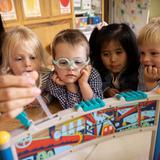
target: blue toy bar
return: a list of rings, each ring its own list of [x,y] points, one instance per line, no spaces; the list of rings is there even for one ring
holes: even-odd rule
[[[131,101],[136,100],[144,99],[148,98],[147,94],[145,92],[141,91],[130,91],[128,92],[122,92],[118,94],[115,95],[115,97],[119,100],[123,99],[127,101]]]
[[[83,101],[82,101],[78,104],[75,105],[75,107],[77,110],[81,108],[84,110],[82,111],[86,111],[85,112],[99,108],[101,108],[105,106],[105,103],[102,99],[98,98],[92,98],[91,100]]]

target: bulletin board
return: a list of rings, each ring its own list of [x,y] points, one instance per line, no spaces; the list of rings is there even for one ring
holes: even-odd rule
[[[139,30],[148,22],[149,14],[149,10],[150,0],[115,0],[110,0],[110,7],[111,21],[114,22],[121,23],[125,23],[129,24],[132,29],[138,34]]]

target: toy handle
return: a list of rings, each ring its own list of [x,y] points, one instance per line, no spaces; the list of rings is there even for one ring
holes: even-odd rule
[[[20,121],[26,128],[29,128],[31,126],[32,122],[32,121],[28,119],[27,115],[24,111],[22,112],[18,115],[17,115],[16,119]]]

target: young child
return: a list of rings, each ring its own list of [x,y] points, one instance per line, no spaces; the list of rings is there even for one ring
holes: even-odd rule
[[[51,101],[51,96],[47,93],[45,92],[47,75],[49,75],[49,71],[44,69],[45,65],[44,56],[44,52],[45,52],[38,38],[34,32],[28,28],[23,26],[19,26],[15,28],[7,32],[6,32],[2,47],[2,58],[3,60],[1,68],[1,73],[4,74],[8,74],[21,75],[25,73],[29,74],[33,72],[34,71],[38,71],[39,73],[39,78],[37,81],[37,86],[39,86],[40,87],[42,91],[42,95],[45,101],[48,103]]]
[[[2,120],[5,124],[5,120],[9,120],[7,119],[10,118],[16,117],[19,113],[23,111],[23,107],[27,105],[32,102],[35,98],[37,96],[41,93],[40,89],[34,86],[35,82],[35,78],[37,77],[37,73],[33,72],[31,77],[20,76],[6,75],[0,75],[0,116],[0,120]],[[2,62],[2,43],[4,39],[4,34],[5,32],[1,15],[0,16],[0,59],[0,66]]]
[[[119,24],[114,23],[106,26],[104,26],[98,30],[98,28],[95,28],[92,33],[89,42],[90,42],[91,56],[91,61],[100,74],[102,79],[104,96],[107,97],[111,97],[118,93],[122,91],[133,90],[137,90],[138,80],[139,55],[139,53],[135,34],[134,33],[128,25],[123,23]]]
[[[58,33],[53,41],[52,46],[53,62],[55,69],[47,82],[48,82],[47,90],[55,97],[58,99],[64,110],[65,109],[66,109],[73,106],[83,100],[90,100],[90,99],[98,97],[103,98],[102,93],[102,84],[100,76],[97,71],[93,68],[92,69],[89,63],[90,59],[89,58],[89,46],[88,42],[86,38],[79,30],[72,29],[68,29],[62,31]]]
[[[160,83],[160,18],[158,17],[159,18],[153,20],[143,27],[139,33],[138,39],[138,43],[140,48],[141,54],[140,55],[141,66],[139,70],[139,83],[138,87],[139,89],[145,91],[149,91],[158,88]]]

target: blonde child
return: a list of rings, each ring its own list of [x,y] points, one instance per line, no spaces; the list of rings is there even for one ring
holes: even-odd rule
[[[98,71],[100,74],[102,79],[104,96],[107,97],[111,97],[120,92],[130,90],[137,90],[138,82],[138,78],[139,58],[139,54],[137,42],[136,37],[134,33],[128,25],[123,23],[115,23],[107,25],[103,25],[99,28],[95,28],[92,33],[89,41],[90,45],[91,53],[91,61],[93,65]]]
[[[24,108],[23,107],[34,101],[35,97],[39,95],[41,92],[39,88],[35,87],[35,78],[37,78],[37,73],[33,72],[32,73],[31,77],[20,76],[8,75],[0,75],[0,116],[0,120],[5,121],[6,119],[16,117],[19,113],[23,111]],[[4,34],[5,32],[1,15],[0,16],[0,41],[1,39],[0,48],[0,66],[2,62],[2,54],[1,49],[4,38]]]
[[[39,74],[39,78],[37,81],[37,85],[41,88],[42,92],[42,95],[45,101],[49,103],[51,101],[51,97],[45,92],[47,75],[49,75],[49,71],[44,70],[45,65],[44,56],[44,52],[45,52],[38,38],[34,32],[28,28],[23,26],[19,26],[7,32],[6,33],[3,43],[2,50],[2,59],[3,59],[1,68],[1,72],[2,74],[6,74],[21,75],[25,73],[29,74],[33,72],[33,71],[37,71],[41,74]]]
[[[58,33],[53,41],[52,46],[52,50],[53,62],[55,69],[51,75],[50,76],[48,81],[47,82],[48,84],[47,89],[52,95],[52,96],[57,98],[64,109],[66,109],[73,106],[83,100],[89,100],[93,98],[98,97],[103,98],[102,95],[102,84],[100,76],[97,71],[93,68],[91,66],[89,63],[90,59],[89,58],[89,46],[88,42],[86,38],[79,30],[72,29],[68,29],[62,31]]]
[[[138,88],[141,90],[145,91],[149,91],[157,88],[158,86],[159,88],[160,80],[160,18],[158,17],[157,19],[155,18],[141,29],[141,30],[138,37],[138,42],[141,53],[140,59],[141,61],[141,66],[139,70],[139,83]]]

